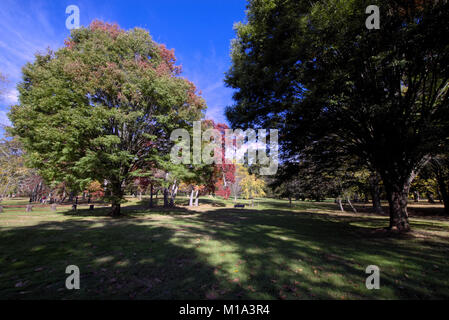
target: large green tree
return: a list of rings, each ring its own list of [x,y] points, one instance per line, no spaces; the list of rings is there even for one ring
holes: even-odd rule
[[[380,174],[388,197],[390,212],[390,229],[409,230],[407,200],[411,181],[428,159],[448,142],[449,122],[449,65],[449,6],[447,1],[396,1],[332,0],[324,1],[252,0],[248,4],[247,23],[236,25],[237,37],[234,41],[232,51],[232,66],[227,75],[226,83],[237,90],[234,96],[236,104],[227,109],[227,116],[233,126],[279,127],[281,147],[284,157],[294,160],[306,148],[314,148],[324,142],[332,148],[343,150],[346,155],[356,157],[369,169]],[[380,9],[380,29],[366,29],[365,22],[368,17],[364,10],[370,5],[377,5]]]
[[[172,145],[169,138],[172,129],[192,126],[192,121],[201,119],[205,103],[196,93],[195,85],[180,76],[181,69],[175,65],[175,54],[164,46],[154,42],[147,31],[139,28],[124,31],[116,25],[95,21],[90,26],[72,30],[70,38],[66,40],[64,47],[56,51],[36,55],[35,61],[23,67],[23,80],[19,85],[19,104],[12,107],[9,116],[13,125],[12,133],[19,137],[27,153],[29,165],[37,169],[45,180],[52,183],[65,182],[82,190],[93,179],[104,183],[112,204],[112,216],[119,215],[125,185],[135,179],[149,163],[153,163],[158,167],[158,161],[165,161]]]

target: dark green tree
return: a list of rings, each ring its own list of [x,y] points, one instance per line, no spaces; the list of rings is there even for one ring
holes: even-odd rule
[[[283,156],[288,160],[302,153],[305,148],[312,148],[325,139],[331,147],[343,150],[346,155],[356,157],[370,170],[379,173],[389,201],[390,228],[405,231],[409,230],[407,203],[410,184],[419,170],[440,147],[448,142],[449,122],[449,23],[449,6],[447,1],[389,1],[337,0],[321,1],[255,0],[248,3],[247,24],[236,24],[237,39],[233,42],[232,55],[233,64],[227,75],[226,84],[237,90],[234,95],[235,105],[228,108],[226,114],[232,126],[278,128]],[[380,29],[369,30],[365,27],[366,7],[374,4],[380,7]]]

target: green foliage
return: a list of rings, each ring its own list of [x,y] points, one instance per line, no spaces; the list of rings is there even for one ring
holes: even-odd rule
[[[25,166],[25,163],[23,153],[20,142],[15,138],[0,139],[0,200],[7,195],[14,193],[23,193],[28,178],[33,175],[33,171]]]
[[[19,136],[27,152],[29,165],[37,169],[46,181],[56,184],[63,181],[76,190],[83,190],[92,180],[107,181],[107,193],[115,204],[123,197],[123,186],[135,177],[149,172],[148,167],[159,167],[166,163],[171,145],[169,138],[170,132],[176,128],[188,127],[192,121],[200,119],[205,108],[205,102],[196,95],[194,84],[179,76],[180,68],[176,66],[173,52],[154,42],[148,32],[140,28],[124,31],[116,25],[95,21],[89,27],[73,30],[64,47],[55,52],[49,51],[45,54],[36,56],[36,60],[23,68],[23,81],[19,84],[20,104],[12,107],[9,115],[14,127],[11,132]]]
[[[340,0],[322,1],[268,1],[250,0],[246,24],[236,24],[237,39],[233,42],[232,60],[233,64],[227,75],[226,83],[237,90],[234,96],[236,104],[226,110],[226,114],[233,126],[276,128],[280,129],[282,155],[289,162],[295,162],[307,148],[318,157],[326,157],[326,151],[337,150],[340,155],[354,158],[360,162],[359,168],[377,172],[381,175],[391,206],[391,216],[399,216],[404,229],[407,229],[406,206],[402,200],[408,192],[409,183],[425,162],[448,142],[449,122],[449,24],[449,5],[447,1],[436,2]],[[381,9],[381,30],[368,30],[365,26],[365,8],[373,3]],[[392,227],[399,221],[392,219]]]

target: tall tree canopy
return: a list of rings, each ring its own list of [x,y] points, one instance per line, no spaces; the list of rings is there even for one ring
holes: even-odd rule
[[[408,231],[407,200],[410,183],[417,172],[430,156],[436,153],[448,142],[449,122],[449,23],[449,7],[447,1],[398,1],[330,0],[326,1],[254,0],[249,2],[246,25],[241,23],[236,26],[237,38],[233,42],[232,57],[233,64],[227,75],[226,83],[237,90],[234,96],[236,104],[227,108],[226,115],[233,126],[271,127],[280,129],[280,144],[285,158],[297,160],[306,147],[323,151],[322,144],[359,159],[363,165],[380,174],[387,194],[390,208],[390,228]],[[380,9],[380,29],[369,30],[364,26],[368,15],[364,12],[368,5],[377,5]]]
[[[138,176],[141,168],[146,168],[147,164],[165,160],[171,146],[170,133],[173,129],[192,126],[192,121],[202,118],[205,107],[204,100],[198,96],[194,85],[180,75],[180,67],[176,66],[174,52],[153,41],[149,33],[139,27],[125,32],[116,25],[95,21],[89,27],[73,30],[65,46],[54,52],[38,55],[33,63],[28,63],[23,69],[23,80],[19,85],[19,104],[12,107],[9,115],[13,125],[12,133],[19,136],[27,153],[29,164],[38,170],[46,181],[55,183],[63,181],[82,190],[94,179],[106,183],[106,195],[110,196],[112,204],[112,215],[119,215],[124,186]]]

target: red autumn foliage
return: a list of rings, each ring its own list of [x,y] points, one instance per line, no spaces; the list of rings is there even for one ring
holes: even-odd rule
[[[175,64],[176,62],[176,58],[174,53],[174,49],[168,50],[165,45],[166,44],[160,44],[159,47],[159,54],[162,60],[162,61],[155,70],[160,74],[165,74],[172,73],[175,75],[179,75],[182,71],[182,67],[180,66],[176,66]]]
[[[216,178],[215,185],[215,194],[223,197],[227,200],[231,194],[230,184],[235,182],[235,164],[227,164],[225,157],[225,130],[230,128],[226,124],[220,123],[215,124],[212,120],[210,120],[213,126],[213,128],[220,131],[222,138],[221,155],[222,159],[221,164],[215,164],[214,173],[214,177]]]

